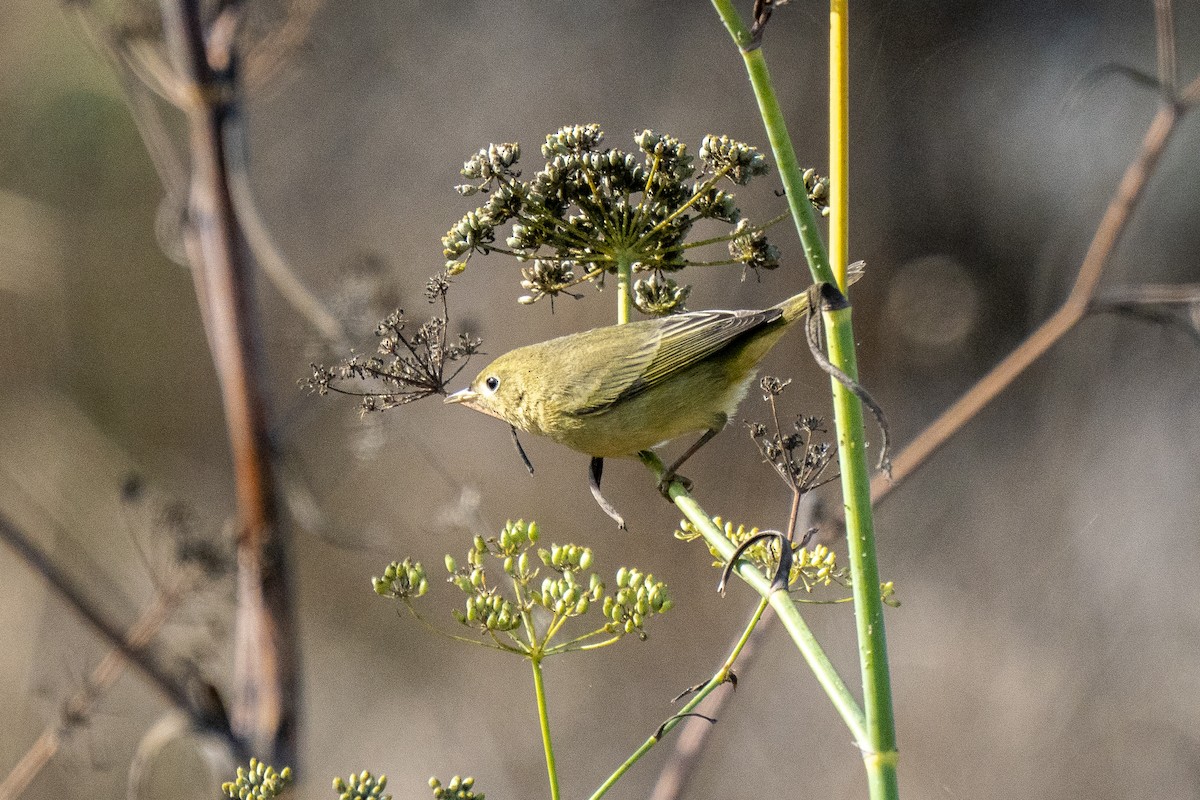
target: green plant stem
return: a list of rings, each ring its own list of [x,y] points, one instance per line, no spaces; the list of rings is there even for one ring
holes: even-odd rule
[[[833,395],[847,533],[863,682],[865,731],[857,740],[865,758],[871,798],[898,798],[894,724],[872,518],[862,413],[860,400],[834,379]],[[816,282],[836,283],[803,186],[803,180],[762,53],[730,0],[711,0],[743,57],[813,278]],[[847,0],[831,0],[831,167],[840,176],[842,185],[830,188],[836,253],[844,260],[848,242],[847,144],[848,140]],[[823,312],[831,362],[857,381],[856,359],[850,307]],[[844,276],[845,264],[838,264],[838,273]]]
[[[542,671],[540,664],[542,658],[535,656],[530,658],[534,677],[535,689],[542,739],[545,753],[550,786],[551,800],[559,800],[560,793],[549,723],[548,709]]]
[[[838,438],[838,454],[846,519],[847,539],[863,686],[863,704],[869,736],[862,750],[872,798],[898,798],[896,769],[897,751],[879,574],[875,551],[869,476],[865,449],[862,407],[859,399],[836,379],[831,379]],[[857,374],[850,306],[842,309],[825,312],[824,316],[830,359],[855,380]]]
[[[695,710],[708,695],[727,680],[734,664],[759,622],[768,605],[768,600],[763,597],[747,626],[722,666],[711,679],[695,692],[691,700],[683,706],[677,714],[661,726],[661,736],[658,731],[646,740],[592,795],[588,800],[599,800],[634,764],[660,741],[665,734],[669,732],[683,720],[685,716]]]
[[[898,798],[896,737],[880,585],[874,538],[869,472],[861,401],[838,380],[831,380],[839,449],[838,453],[847,523],[847,541],[853,584],[852,588],[862,676],[863,700],[870,746],[862,750],[871,798]],[[849,259],[849,0],[830,0],[830,231],[831,248],[839,286],[845,288],[845,272]],[[830,360],[854,380],[859,379],[850,306],[824,312],[824,319]]]
[[[818,227],[817,216],[809,200],[800,168],[761,48],[754,45],[751,34],[731,0],[711,0],[714,6],[742,55],[786,194],[789,209],[795,222],[813,279],[817,282],[834,282],[834,274],[830,268],[827,252]]]
[[[796,604],[786,591],[770,591],[771,581],[752,565],[740,560],[734,571],[738,576],[763,597],[768,599],[791,638],[859,745],[864,748],[869,745],[864,713],[803,619]],[[669,487],[669,498],[701,534],[707,543],[723,558],[729,560],[735,554],[736,547],[713,522],[711,518],[688,493],[682,483],[675,481]],[[656,454],[645,451],[639,457],[659,480],[666,468]]]
[[[632,274],[632,259],[627,255],[622,254],[617,257],[617,324],[627,324],[631,318],[633,303]]]

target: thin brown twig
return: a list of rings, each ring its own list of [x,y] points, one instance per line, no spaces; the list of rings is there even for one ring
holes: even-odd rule
[[[258,325],[239,226],[235,215],[227,171],[226,126],[237,113],[238,86],[232,52],[234,36],[227,31],[213,40],[219,51],[210,52],[199,0],[160,0],[164,34],[184,102],[179,106],[187,118],[192,171],[185,239],[202,316],[220,386],[234,462],[238,513],[236,614],[232,727],[254,753],[277,763],[295,764],[299,700],[294,617],[286,545],[272,465],[257,349]],[[237,4],[224,5],[219,16],[222,29],[236,21]]]
[[[1156,28],[1158,81],[1168,93],[1173,94],[1178,81],[1176,50],[1175,30],[1172,0],[1154,0],[1154,8]]]
[[[130,662],[120,648],[114,648],[104,655],[80,689],[63,704],[61,713],[57,720],[48,725],[0,784],[0,800],[16,800],[57,752],[74,727],[86,719],[92,707],[115,683]],[[134,651],[145,650],[197,581],[198,573],[189,569],[181,574],[168,586],[160,590],[138,619],[125,633],[122,639],[123,644]],[[192,720],[191,709],[184,709]]]
[[[53,560],[8,519],[0,513],[0,536],[20,557],[24,563],[42,575],[53,588],[113,649],[99,663],[82,689],[64,704],[62,720],[45,730],[0,785],[0,797],[4,800],[18,796],[56,752],[62,740],[76,721],[84,717],[92,705],[115,681],[129,662],[137,667],[174,706],[185,712],[197,727],[210,730],[237,746],[229,724],[218,705],[199,703],[205,698],[190,689],[188,682],[171,673],[160,664],[147,646],[196,580],[190,572],[184,573],[171,587],[160,591],[135,624],[126,631],[103,615],[76,584],[57,567]]]
[[[313,19],[323,4],[323,0],[293,0],[289,8],[283,25],[258,42],[246,53],[243,73],[245,89],[256,96],[259,90],[273,82],[290,57],[307,39]]]
[[[1160,87],[1164,97],[1144,136],[1136,156],[1128,166],[1104,213],[1078,271],[1074,286],[1062,306],[1015,349],[943,413],[896,456],[890,476],[878,475],[872,481],[872,500],[877,503],[885,497],[1053,345],[1075,327],[1088,313],[1104,270],[1129,222],[1146,186],[1182,116],[1200,101],[1200,75],[1176,94],[1175,39],[1172,0],[1155,0],[1156,38]]]
[[[1087,313],[1101,276],[1183,112],[1175,103],[1163,102],[1149,125],[1137,155],[1127,168],[1108,206],[1079,269],[1075,284],[1063,305],[995,367],[943,413],[893,459],[891,479],[881,474],[872,480],[872,500],[877,503],[885,497],[1052,346],[1074,327]]]

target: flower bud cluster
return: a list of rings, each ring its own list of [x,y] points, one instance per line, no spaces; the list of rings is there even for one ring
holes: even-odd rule
[[[278,772],[274,768],[259,761],[255,758],[250,758],[249,767],[238,767],[236,781],[222,783],[221,790],[226,796],[240,800],[268,800],[281,794],[292,781],[292,771],[289,766]]]
[[[403,562],[392,561],[385,569],[382,577],[372,578],[372,585],[377,595],[398,599],[404,599],[420,597],[428,591],[429,586],[423,565],[406,558]]]
[[[800,548],[795,551],[791,577],[791,583],[795,583],[796,579],[802,579],[807,592],[817,585],[828,586],[843,576],[836,564],[836,554],[824,545],[817,545],[810,549]]]
[[[803,588],[808,593],[818,586],[828,586],[835,583],[842,587],[850,586],[849,569],[837,565],[835,552],[823,545],[817,545],[808,550],[792,543],[793,560],[789,578],[789,589]],[[777,537],[764,539],[748,547],[741,556],[767,575],[774,575],[779,562]],[[760,531],[757,527],[746,527],[714,517],[713,522],[730,542],[739,547],[745,542],[759,535]],[[702,537],[699,531],[689,520],[683,519],[675,536],[681,540],[690,541]],[[710,546],[709,550],[714,557],[714,566],[720,568],[725,566],[716,549]]]
[[[556,294],[563,293],[578,283],[575,276],[574,268],[578,263],[571,260],[535,259],[532,266],[522,269],[521,287],[531,293],[518,298],[518,302],[526,305],[531,304],[544,297],[550,297],[552,302]]]
[[[538,554],[543,564],[560,572],[584,570],[590,569],[594,561],[593,554],[590,548],[572,544],[559,545],[555,544],[548,549],[539,549]]]
[[[475,781],[473,777],[461,778],[455,775],[448,784],[444,785],[435,777],[430,778],[429,785],[432,790],[435,800],[484,800],[485,796],[483,793],[474,793],[473,788]]]
[[[466,612],[455,610],[454,617],[463,625],[487,631],[508,631],[516,629],[521,625],[520,610],[516,604],[493,590],[489,591],[481,589],[466,599]]]
[[[352,775],[346,780],[336,776],[333,780],[333,790],[339,794],[339,800],[392,800],[392,794],[382,794],[388,780],[385,775],[380,775],[376,780],[369,771],[364,770],[357,775]]]
[[[617,594],[607,597],[605,582],[592,570],[596,561],[592,549],[568,542],[537,548],[540,534],[537,522],[508,521],[497,537],[476,536],[467,552],[465,566],[449,554],[444,557],[449,582],[466,595],[465,606],[451,611],[455,619],[464,626],[491,637],[490,645],[532,657],[565,652],[585,646],[591,647],[609,645],[630,632],[646,639],[643,627],[648,618],[671,608],[664,583],[638,570],[622,567],[617,573]],[[374,579],[375,591],[381,595],[406,599],[426,593],[428,580],[421,565],[407,560],[390,564],[383,578]],[[605,619],[591,630],[569,638],[556,636],[568,619],[581,617],[602,604]],[[497,561],[508,581],[493,582]],[[550,631],[540,642],[536,630]],[[543,625],[542,614],[549,614],[552,620]],[[606,641],[595,641],[597,636],[607,636]],[[525,628],[525,635],[513,632]],[[498,639],[496,633],[510,634]]]
[[[520,173],[512,169],[520,157],[520,144],[512,143],[491,144],[466,161],[459,173],[473,183],[456,186],[456,190],[464,196],[471,196],[485,189],[489,183],[500,179],[514,177]]]
[[[813,207],[824,216],[829,216],[830,212],[829,202],[830,182],[828,177],[819,176],[814,169],[810,168],[803,172],[802,177],[809,200]]]
[[[563,573],[563,577],[558,579],[547,577],[543,579],[537,599],[541,606],[557,615],[571,617],[580,616],[587,613],[592,602],[597,601],[603,596],[605,586],[596,573],[590,575],[587,587],[580,585],[573,570],[568,570]]]
[[[617,591],[615,595],[605,597],[603,603],[603,614],[609,621],[605,627],[607,632],[617,634],[637,634],[640,639],[648,638],[643,626],[650,616],[670,610],[673,604],[667,595],[665,583],[655,580],[654,575],[623,567],[616,574]]]

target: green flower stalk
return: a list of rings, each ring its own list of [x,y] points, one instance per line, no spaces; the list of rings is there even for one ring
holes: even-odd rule
[[[595,559],[592,549],[571,542],[540,547],[541,532],[536,522],[509,521],[496,537],[476,536],[463,561],[446,555],[447,582],[466,596],[465,607],[453,610],[454,619],[475,637],[446,634],[419,615],[413,602],[427,594],[430,585],[423,565],[410,559],[390,562],[381,577],[372,578],[372,587],[379,596],[402,602],[416,618],[435,632],[464,643],[480,645],[526,658],[531,663],[539,722],[553,800],[559,797],[558,775],[550,729],[542,662],[551,656],[609,646],[629,635],[645,641],[647,622],[673,607],[665,583],[636,568],[619,567],[614,578],[615,591],[609,592],[599,573],[594,571]],[[470,798],[470,783],[456,779],[447,787],[432,783],[436,797]],[[580,630],[568,634],[568,625]]]

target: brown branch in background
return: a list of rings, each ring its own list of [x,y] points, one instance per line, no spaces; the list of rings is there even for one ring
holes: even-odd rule
[[[1170,95],[1174,93],[1177,83],[1177,67],[1175,29],[1172,0],[1154,0],[1157,50],[1157,75],[1160,86]]]
[[[1014,350],[902,450],[893,461],[891,477],[878,475],[872,481],[872,500],[877,504],[1052,346],[1085,317],[1091,308],[1100,278],[1180,119],[1200,101],[1200,77],[1195,78],[1182,92],[1175,92],[1175,43],[1172,4],[1169,0],[1155,0],[1155,13],[1160,89],[1164,99],[1144,136],[1137,155],[1127,168],[1102,218],[1078,271],[1075,284],[1063,305]]]
[[[295,764],[299,705],[294,616],[286,543],[270,455],[257,345],[259,334],[248,267],[243,256],[242,240],[233,206],[227,172],[226,127],[237,113],[238,89],[233,41],[240,5],[225,3],[207,32],[204,27],[199,0],[161,0],[164,33],[183,101],[179,104],[188,122],[191,175],[185,243],[213,360],[218,376],[234,463],[238,516],[237,557],[237,609],[232,706],[232,728],[252,752],[273,763]]]
[[[188,714],[194,725],[222,736],[237,750],[237,743],[221,707],[203,692],[195,690],[190,682],[172,674],[160,664],[149,648],[150,642],[197,581],[195,570],[186,570],[168,587],[161,590],[131,628],[123,632],[117,625],[100,613],[84,592],[69,579],[41,549],[7,518],[0,514],[0,537],[21,557],[22,561],[44,577],[59,596],[67,602],[85,622],[114,648],[101,659],[81,690],[64,703],[61,719],[47,728],[0,784],[0,800],[11,800],[19,796],[58,749],[63,739],[85,719],[91,707],[115,682],[130,662],[137,667],[173,705]]]
[[[119,648],[107,652],[78,691],[63,703],[59,718],[48,726],[0,784],[0,800],[16,800],[56,753],[74,729],[85,724],[92,707],[115,683],[130,662]],[[168,587],[160,591],[120,641],[134,651],[145,650],[197,581],[194,573],[179,578]],[[231,746],[237,746],[227,726],[222,733]],[[193,726],[196,716],[192,708],[183,708]]]
[[[1200,283],[1174,285],[1146,284],[1138,286],[1113,288],[1098,295],[1093,301],[1089,310],[1093,313],[1116,313],[1156,324],[1179,328],[1200,344]]]
[[[283,24],[249,48],[245,54],[245,64],[243,70],[243,84],[248,92],[256,95],[262,88],[275,81],[283,65],[290,63],[290,57],[307,39],[313,18],[323,5],[323,0],[292,0]]]
[[[1101,275],[1143,192],[1184,110],[1175,103],[1165,102],[1160,107],[1145,135],[1137,156],[1127,169],[1104,215],[1081,265],[1073,289],[1061,307],[1003,360],[944,412],[896,456],[892,463],[892,477],[876,476],[872,482],[872,500],[877,503],[902,482],[1052,346],[1074,327],[1088,312]]]

